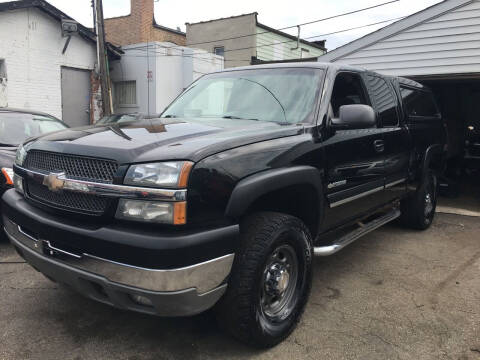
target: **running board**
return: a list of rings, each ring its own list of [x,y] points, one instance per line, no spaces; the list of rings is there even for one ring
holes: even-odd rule
[[[314,255],[319,256],[329,256],[334,254],[341,250],[358,239],[367,234],[371,232],[385,224],[394,220],[400,216],[400,210],[394,209],[388,213],[375,219],[368,223],[362,225],[357,229],[340,238],[330,245],[326,246],[314,247]]]

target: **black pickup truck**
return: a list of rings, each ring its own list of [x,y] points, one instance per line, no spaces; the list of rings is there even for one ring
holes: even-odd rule
[[[437,174],[443,170],[446,130],[431,92],[419,83],[350,67],[318,63],[300,63],[236,68],[204,76],[180,95],[159,118],[65,130],[29,141],[18,149],[14,171],[15,188],[3,195],[3,212],[5,229],[13,245],[28,263],[54,281],[67,285],[89,298],[124,309],[164,316],[188,316],[213,308],[221,326],[242,341],[261,347],[273,346],[287,337],[295,327],[305,307],[311,286],[313,255],[327,256],[335,253],[363,235],[397,218],[406,225],[421,230],[429,227],[436,211]]]

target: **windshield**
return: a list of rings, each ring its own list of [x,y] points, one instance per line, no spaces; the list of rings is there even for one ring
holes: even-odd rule
[[[24,142],[27,138],[44,134],[50,132],[66,129],[67,127],[63,122],[47,116],[22,113],[8,112],[0,112],[0,145],[9,145],[16,146]]]
[[[116,115],[112,115],[103,117],[102,119],[98,120],[96,124],[100,125],[111,124],[116,124],[128,122],[136,121],[141,119],[141,116],[138,114],[120,114]]]
[[[316,100],[319,94],[323,70],[306,68],[278,68],[276,69],[259,69],[240,71],[233,71],[207,75],[196,82],[166,109],[161,117],[202,118],[218,118],[241,119],[282,123],[296,123],[310,121],[313,117]]]

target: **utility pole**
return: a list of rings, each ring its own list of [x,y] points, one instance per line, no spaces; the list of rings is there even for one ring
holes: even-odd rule
[[[113,111],[111,97],[110,78],[109,74],[107,53],[105,45],[105,37],[104,20],[102,0],[93,0],[94,6],[95,26],[97,37],[97,49],[99,72],[101,82],[102,98],[102,105],[103,115],[106,116],[111,115]]]

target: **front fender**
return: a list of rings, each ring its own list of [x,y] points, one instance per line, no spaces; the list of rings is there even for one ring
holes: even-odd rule
[[[243,215],[252,204],[260,197],[274,191],[277,191],[290,186],[296,185],[300,186],[305,185],[310,185],[314,188],[317,195],[320,207],[322,199],[322,180],[320,171],[316,168],[309,166],[295,166],[293,167],[274,169],[261,172],[250,176],[240,181],[235,187],[231,195],[226,208],[226,216],[232,218],[238,218]]]

